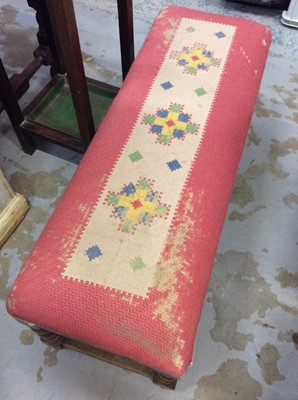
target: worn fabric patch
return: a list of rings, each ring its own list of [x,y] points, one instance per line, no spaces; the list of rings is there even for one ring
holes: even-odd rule
[[[159,70],[121,155],[117,161],[85,229],[63,273],[64,277],[99,285],[145,298],[149,288],[153,283],[158,263],[165,247],[173,217],[193,164],[196,157],[220,82],[236,28],[230,25],[183,18],[175,34],[164,61]],[[204,42],[197,43],[197,32],[204,32]]]

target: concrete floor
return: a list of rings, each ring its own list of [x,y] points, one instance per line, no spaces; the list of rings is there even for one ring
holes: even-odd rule
[[[24,260],[53,210],[78,164],[80,156],[64,149],[52,147],[47,149],[51,154],[37,150],[33,156],[24,155],[4,112],[0,117],[0,166],[13,188],[30,200],[31,208],[25,219],[0,251],[0,346],[0,400],[92,399],[150,400],[232,400],[291,400],[298,399],[298,345],[292,341],[292,332],[298,332],[298,230],[297,226],[298,182],[297,152],[298,148],[298,67],[298,30],[287,28],[280,24],[281,12],[217,0],[210,1],[204,0],[137,0],[134,7],[136,51],[140,48],[157,13],[162,6],[173,4],[213,12],[245,17],[265,24],[273,31],[273,41],[258,100],[230,204],[198,332],[194,364],[180,381],[174,393],[153,385],[150,380],[71,351],[55,350],[45,346],[26,328],[7,315],[5,307],[6,296]],[[75,5],[87,75],[117,85],[121,83],[117,30],[116,1],[76,0]],[[18,71],[30,60],[35,44],[36,26],[33,13],[24,1],[0,0],[0,54],[10,74]],[[45,67],[32,82],[32,94],[48,79],[48,71]],[[30,101],[28,95],[21,105]]]

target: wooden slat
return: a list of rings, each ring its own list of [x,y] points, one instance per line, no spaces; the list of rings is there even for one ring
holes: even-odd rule
[[[0,248],[12,233],[23,218],[28,210],[29,206],[26,200],[23,196],[18,194],[14,192],[5,178],[1,170],[0,171],[0,205],[1,203],[0,212]]]
[[[0,213],[0,248],[10,236],[24,217],[28,210],[29,206],[26,200],[23,196],[19,194],[15,194],[4,210]]]

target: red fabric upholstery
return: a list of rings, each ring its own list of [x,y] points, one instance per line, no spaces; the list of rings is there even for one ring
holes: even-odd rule
[[[60,202],[33,249],[14,284],[7,301],[8,312],[18,319],[133,359],[154,369],[177,378],[181,377],[191,362],[196,332],[207,287],[236,172],[254,107],[271,37],[270,32],[263,26],[243,19],[214,15],[176,7],[167,7],[157,18],[120,91],[107,114]],[[206,21],[236,28],[216,91],[200,143],[173,214],[168,233],[150,285],[145,296],[132,294],[117,288],[90,282],[63,275],[68,261],[73,255],[91,216],[135,125],[143,105],[165,59],[174,37],[178,33],[180,19],[189,19],[190,28],[194,21]],[[196,80],[196,72],[182,70],[185,66],[181,60],[173,60],[179,80],[190,77]],[[136,232],[122,232],[124,241],[144,228],[141,224],[134,228]],[[144,119],[144,136],[155,139],[149,126]],[[204,44],[204,32],[197,32],[194,37],[196,42]],[[192,113],[190,122],[199,121],[200,107],[196,113]],[[161,218],[155,218],[146,228],[150,232]],[[90,258],[99,256],[101,250],[95,249]],[[123,183],[130,183],[130,177],[123,176]],[[137,263],[135,269],[142,268],[142,263]],[[158,96],[153,100],[158,108]],[[172,167],[173,173],[178,166],[174,163]],[[169,93],[169,105],[171,101],[170,88]],[[204,79],[208,82],[207,72]],[[134,203],[136,209],[140,203]],[[119,275],[122,267],[119,263]],[[159,201],[164,202],[162,195]]]

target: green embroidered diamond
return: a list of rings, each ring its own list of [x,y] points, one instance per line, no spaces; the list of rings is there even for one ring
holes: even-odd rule
[[[197,72],[197,68],[193,67],[186,67],[187,71],[191,74],[195,74]]]
[[[144,268],[145,266],[146,268],[146,266],[141,257],[137,256],[133,258],[130,262],[130,264],[134,272],[138,270],[140,270]]]
[[[144,118],[144,123],[151,124],[153,124],[155,122],[156,116],[152,115],[146,115]]]
[[[140,188],[145,190],[150,188],[151,184],[150,186],[150,182],[145,179],[141,179],[138,183],[138,185],[136,185]]]
[[[160,143],[166,144],[170,142],[171,139],[172,138],[166,135],[160,135],[159,140]]]
[[[195,31],[195,27],[194,29],[192,26],[189,27],[185,30],[190,33]]]
[[[198,96],[202,96],[207,93],[203,87],[201,87],[197,89],[196,88],[195,92]]]
[[[193,123],[188,123],[186,127],[186,131],[190,133],[195,133],[197,131],[198,127],[198,125]]]
[[[170,111],[173,112],[178,113],[180,112],[182,107],[180,105],[176,104],[172,104],[169,108]]]
[[[119,200],[119,196],[113,193],[110,193],[107,198],[107,202],[109,205],[113,204],[117,204]]]
[[[162,216],[166,214],[167,214],[167,213],[169,209],[169,207],[165,205],[157,205],[155,211],[156,215],[158,215]]]
[[[220,64],[220,60],[214,59],[210,59],[211,63],[211,65],[215,66],[219,66]]]
[[[128,232],[129,233],[134,231],[135,227],[134,221],[129,220],[125,220],[122,225],[122,229],[124,232]]]
[[[130,154],[129,157],[133,163],[134,162],[141,160],[143,158],[140,152],[139,151],[135,151],[135,152]]]

